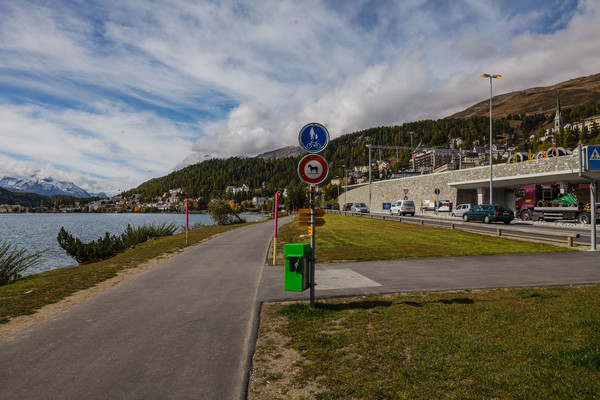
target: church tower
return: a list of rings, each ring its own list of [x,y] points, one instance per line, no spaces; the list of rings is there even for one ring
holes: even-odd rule
[[[557,94],[557,106],[554,123],[554,131],[555,133],[559,133],[563,128],[563,120],[561,112],[559,94]]]

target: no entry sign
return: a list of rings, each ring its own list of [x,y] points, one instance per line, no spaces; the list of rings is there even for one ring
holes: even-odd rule
[[[328,174],[328,164],[326,160],[319,155],[311,154],[306,156],[299,162],[298,167],[298,172],[299,176],[302,180],[308,184],[313,185],[319,184],[325,180]]]

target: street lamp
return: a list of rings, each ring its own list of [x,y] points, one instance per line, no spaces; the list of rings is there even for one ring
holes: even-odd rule
[[[493,164],[492,141],[492,79],[497,79],[501,78],[501,75],[482,74],[481,77],[485,78],[489,78],[490,82],[490,142],[489,140],[490,158],[489,162],[490,164],[490,186],[489,193],[490,191],[489,200],[490,204],[493,204]]]

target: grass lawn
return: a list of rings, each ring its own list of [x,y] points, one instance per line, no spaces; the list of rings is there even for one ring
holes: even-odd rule
[[[316,228],[316,255],[318,262],[361,261],[460,256],[562,252],[573,251],[568,248],[477,234],[462,231],[389,221],[332,214],[325,214],[326,224]],[[283,264],[284,243],[307,243],[311,240],[307,235],[307,228],[298,226],[297,221],[280,228],[277,241],[277,264]]]
[[[305,398],[313,399],[599,399],[600,392],[600,286],[595,286],[400,294],[320,301],[313,310],[305,303],[272,304],[264,306],[255,359],[255,366],[249,399]],[[282,360],[288,360],[288,367],[281,367]]]
[[[74,267],[62,268],[24,277],[11,284],[0,286],[0,323],[6,323],[13,317],[32,314],[38,309],[48,304],[55,303],[80,290],[86,289],[115,276],[118,272],[138,265],[154,258],[178,252],[186,247],[185,238],[185,233],[159,238],[145,243],[105,261]],[[204,227],[189,231],[189,245],[194,245],[226,231],[245,225],[245,224],[238,225]]]

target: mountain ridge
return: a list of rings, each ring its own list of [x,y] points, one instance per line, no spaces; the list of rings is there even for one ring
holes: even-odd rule
[[[492,118],[497,119],[505,117],[511,114],[546,114],[555,112],[558,98],[560,98],[561,108],[571,107],[587,103],[600,102],[600,73],[592,75],[576,78],[548,86],[530,88],[498,95],[492,97]],[[446,118],[468,118],[474,116],[489,116],[489,98],[471,106],[464,110],[451,115]]]
[[[78,198],[89,198],[94,197],[109,198],[104,192],[96,193],[90,193],[71,182],[61,181],[56,180],[50,177],[39,179],[24,180],[22,179],[5,176],[0,181],[0,187],[8,191],[15,193],[31,193],[39,195],[48,196],[62,195],[71,196]]]

